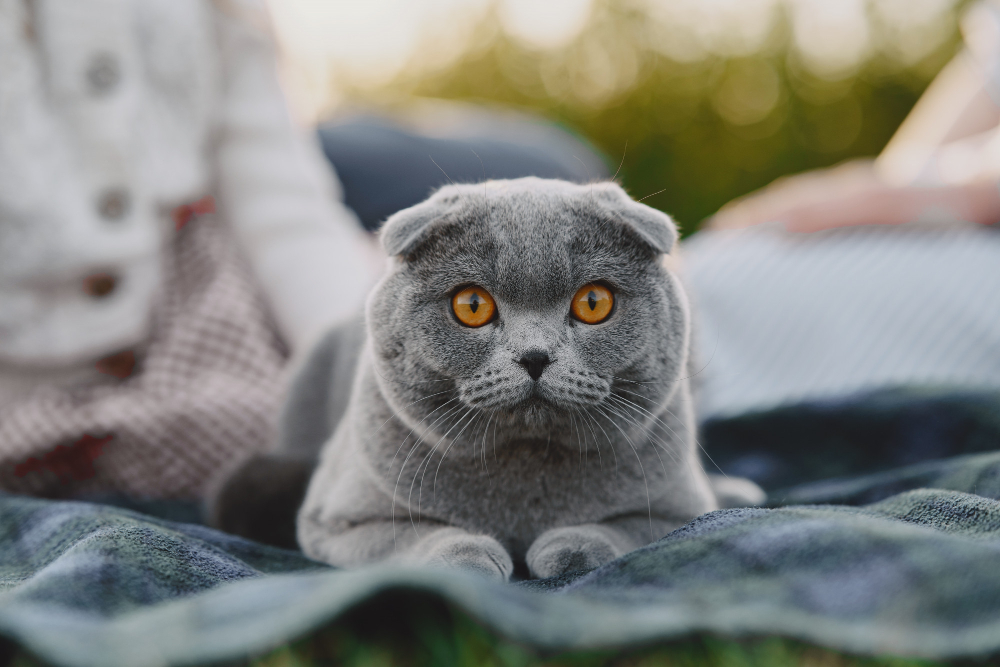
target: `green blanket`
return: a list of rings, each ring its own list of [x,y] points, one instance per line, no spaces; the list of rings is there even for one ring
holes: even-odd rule
[[[172,522],[105,505],[0,496],[0,635],[44,660],[59,665],[129,666],[198,664],[239,659],[262,652],[330,624],[361,603],[382,600],[440,600],[464,610],[491,629],[526,646],[547,650],[627,647],[707,632],[732,637],[779,635],[857,654],[952,658],[1000,654],[1000,501],[1000,452],[963,455],[839,479],[784,486],[785,502],[850,502],[904,490],[868,506],[806,505],[725,510],[707,514],[655,543],[590,572],[553,581],[496,584],[457,572],[378,567],[336,572],[294,553],[248,542],[195,525]]]

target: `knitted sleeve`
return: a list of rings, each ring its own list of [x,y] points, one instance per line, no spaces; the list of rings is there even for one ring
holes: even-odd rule
[[[307,141],[292,120],[279,84],[274,48],[262,4],[254,0],[215,2],[223,73],[223,100],[215,150],[218,188],[222,212],[233,225],[274,312],[280,329],[294,352],[303,350],[319,333],[355,314],[362,306],[377,265],[374,246],[351,211],[340,202],[335,177],[313,142]]]

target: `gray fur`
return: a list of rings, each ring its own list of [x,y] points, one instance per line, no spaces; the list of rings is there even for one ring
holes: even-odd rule
[[[316,461],[323,446],[333,433],[347,408],[351,386],[365,338],[364,319],[358,316],[327,332],[310,351],[302,365],[294,375],[280,419],[276,452],[284,457],[307,461]]]
[[[336,565],[349,566],[391,558],[464,567],[500,578],[510,577],[514,562],[524,563],[533,576],[545,577],[600,564],[651,541],[718,505],[698,459],[688,381],[689,309],[680,285],[659,260],[676,241],[676,229],[667,215],[633,201],[614,183],[587,185],[527,178],[442,188],[427,201],[390,218],[383,232],[383,245],[394,258],[390,270],[370,296],[367,307],[368,333],[346,415],[325,447],[298,518],[298,538],[307,555]],[[605,281],[616,293],[616,309],[607,321],[591,326],[570,318],[570,300],[578,288],[591,281]],[[461,325],[451,313],[450,297],[459,287],[479,284],[496,298],[496,320],[475,330]],[[544,351],[553,359],[536,382],[517,361],[528,351]]]
[[[251,456],[219,475],[206,494],[205,515],[211,526],[254,540],[286,548],[296,548],[295,521],[321,450],[346,411],[352,381],[365,337],[364,319],[360,316],[329,331],[312,349],[293,377],[279,425],[279,436],[273,451]]]

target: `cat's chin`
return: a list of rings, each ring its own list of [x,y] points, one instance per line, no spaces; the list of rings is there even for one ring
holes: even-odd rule
[[[516,427],[526,435],[544,437],[554,429],[560,429],[569,426],[572,420],[572,409],[553,401],[549,398],[535,394],[527,397],[513,404],[492,412],[500,423]]]
[[[528,425],[549,426],[558,413],[561,412],[551,401],[541,396],[533,395],[524,400],[517,406],[516,411]]]

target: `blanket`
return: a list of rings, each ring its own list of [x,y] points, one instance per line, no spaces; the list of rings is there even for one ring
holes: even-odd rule
[[[726,473],[750,478],[769,491],[770,495],[783,496],[786,489],[804,483],[891,470],[921,462],[1000,449],[1000,392],[938,387],[901,387],[883,389],[821,401],[814,401],[707,421],[701,428],[701,440],[710,457],[705,463],[710,472],[717,466]]]
[[[50,664],[72,666],[151,666],[200,664],[244,659],[335,623],[361,604],[393,595],[393,599],[433,600],[461,609],[495,632],[538,650],[614,649],[708,633],[732,637],[782,636],[856,654],[951,659],[1000,655],[1000,453],[967,453],[827,480],[779,478],[782,506],[729,509],[709,513],[655,542],[595,570],[555,580],[497,584],[461,572],[377,566],[342,572],[314,562],[297,553],[257,544],[208,529],[106,505],[0,496],[0,637]]]

